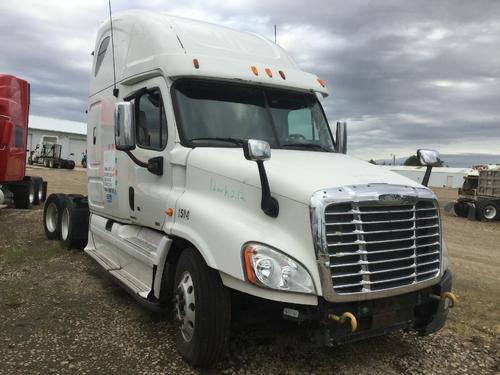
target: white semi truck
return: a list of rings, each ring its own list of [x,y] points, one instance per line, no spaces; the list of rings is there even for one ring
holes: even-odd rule
[[[261,299],[279,302],[283,318],[299,322],[312,321],[311,334],[328,346],[405,329],[429,335],[443,327],[449,309],[455,302],[436,196],[430,189],[406,178],[346,155],[346,123],[338,123],[334,138],[318,98],[328,94],[323,81],[315,75],[303,72],[281,47],[261,37],[215,25],[162,14],[132,11],[115,15],[98,30],[91,78],[88,111],[88,197],[52,194],[45,203],[44,224],[48,238],[61,238],[66,247],[85,247],[85,252],[124,286],[140,302],[156,311],[170,305],[175,311],[178,351],[193,366],[209,366],[221,358],[230,336],[232,291],[243,292],[259,306]],[[421,151],[421,162],[431,165],[437,160],[434,151]]]

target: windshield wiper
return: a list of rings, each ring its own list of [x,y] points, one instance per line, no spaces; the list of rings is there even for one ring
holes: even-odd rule
[[[286,144],[281,144],[281,148],[288,148],[286,147],[295,148],[300,148],[313,149],[320,150],[328,152],[332,152],[332,150],[330,150],[321,145],[312,143],[288,143]]]
[[[204,137],[202,138],[194,138],[190,140],[191,142],[195,141],[218,141],[236,144],[236,145],[240,146],[243,145],[244,141],[243,139],[228,137]]]

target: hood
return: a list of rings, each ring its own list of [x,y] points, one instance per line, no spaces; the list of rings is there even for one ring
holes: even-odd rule
[[[272,149],[271,159],[264,163],[267,173],[272,194],[289,198],[309,205],[311,195],[316,191],[327,188],[375,183],[383,183],[416,187],[422,187],[421,185],[407,178],[380,167],[343,154],[308,151]],[[257,166],[255,162],[246,160],[241,148],[213,148],[199,147],[192,150],[189,155],[188,165],[197,168],[232,179],[245,184],[260,188],[260,180]]]

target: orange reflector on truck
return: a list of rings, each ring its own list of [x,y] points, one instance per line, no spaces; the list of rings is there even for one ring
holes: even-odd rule
[[[267,75],[271,78],[272,78],[273,74],[272,76],[272,72],[269,68],[265,68],[265,71]]]
[[[280,73],[281,78],[285,80],[286,78],[286,77],[283,71],[281,70],[279,70],[279,75]]]
[[[325,83],[324,80],[323,80],[319,78],[317,78],[318,83],[323,87],[325,87]]]
[[[257,68],[254,66],[252,66],[251,69],[254,75],[257,76],[259,75]]]

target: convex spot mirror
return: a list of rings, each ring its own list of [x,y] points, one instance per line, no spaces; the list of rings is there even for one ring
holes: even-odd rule
[[[345,122],[337,122],[336,129],[336,139],[335,150],[337,153],[341,153],[346,154],[347,152],[347,123]]]
[[[131,150],[135,148],[135,137],[134,114],[134,108],[132,103],[128,102],[119,102],[115,104],[114,120],[115,134],[115,139],[116,149],[124,151]]]
[[[439,152],[438,152],[434,150],[423,149],[419,149],[418,151],[417,149],[417,156],[419,161],[421,165],[428,166],[438,166],[440,162],[439,157]]]
[[[271,148],[268,142],[261,140],[250,139],[245,142],[243,147],[244,155],[247,160],[256,161],[265,161],[270,159],[271,155]]]

